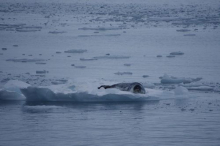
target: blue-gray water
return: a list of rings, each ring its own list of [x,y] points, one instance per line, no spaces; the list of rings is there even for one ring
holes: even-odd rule
[[[133,146],[138,145],[143,146],[147,145],[180,146],[186,145],[191,146],[218,146],[220,142],[220,118],[219,114],[220,110],[220,101],[215,98],[205,99],[200,99],[195,98],[191,99],[168,100],[130,103],[86,103],[76,104],[64,102],[60,103],[52,102],[34,102],[30,103],[20,102],[0,102],[0,145],[3,146],[28,146],[45,145],[49,146],[72,145],[92,145],[96,146],[107,145],[107,146],[116,145],[120,146],[124,145]]]

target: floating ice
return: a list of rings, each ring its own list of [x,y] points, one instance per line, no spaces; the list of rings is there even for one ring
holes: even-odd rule
[[[213,87],[207,86],[200,86],[198,87],[188,87],[188,90],[193,90],[206,91],[212,91],[213,89]]]
[[[164,84],[174,84],[185,83],[189,83],[199,81],[203,78],[194,78],[196,79],[192,78],[178,77],[169,76],[166,74],[162,77],[161,78],[161,83]]]
[[[79,30],[90,30],[103,31],[111,30],[115,30],[126,29],[123,27],[102,27],[92,28],[82,27],[84,28],[79,28]]]
[[[36,71],[36,74],[45,74],[49,72],[45,70],[44,70],[42,71]]]
[[[93,61],[98,59],[92,58],[88,59],[82,58],[80,58],[80,61]]]
[[[4,49],[4,51],[8,49],[6,48],[2,48],[3,51]]]
[[[180,51],[176,52],[171,52],[170,55],[183,55],[184,53]]]
[[[108,36],[106,37],[110,36],[108,37],[115,36],[113,37],[117,36],[120,36],[120,34],[106,34],[104,35],[78,35],[78,37],[103,37]]]
[[[187,88],[180,86],[178,88],[177,86],[174,90],[174,93],[177,95],[187,95],[189,93]]]
[[[7,59],[6,61],[19,62],[38,62],[45,61],[47,60],[41,59]]]
[[[145,78],[149,77],[149,75],[144,75],[141,77]]]
[[[20,89],[29,87],[30,85],[21,81],[15,80],[10,80],[2,87],[4,88],[0,89],[0,100],[25,100],[25,97],[20,90]]]
[[[188,32],[192,30],[187,29],[180,29],[175,31],[180,32]]]
[[[39,101],[60,101],[83,102],[113,102],[126,101],[135,102],[139,101],[160,100],[170,98],[175,98],[176,96],[175,92],[171,91],[170,92],[166,91],[159,90],[153,89],[148,88],[154,88],[154,85],[149,83],[143,84],[146,90],[146,94],[136,94],[129,92],[116,89],[97,89],[97,87],[101,85],[99,84],[103,84],[110,85],[115,83],[105,82],[104,84],[102,81],[82,82],[75,82],[64,80],[58,80],[53,83],[57,85],[43,86],[31,86],[23,82],[11,80],[6,83],[3,89],[0,90],[0,100],[16,100]],[[183,95],[186,93],[185,92],[178,91],[178,95]]]
[[[50,34],[60,34],[67,33],[65,31],[49,31]]]
[[[157,55],[157,57],[162,57],[162,55]]]
[[[132,75],[132,73],[130,72],[117,72],[113,74],[120,75]]]
[[[16,31],[21,32],[30,32],[41,31],[42,27],[38,26],[27,26],[25,27],[20,27],[16,28]]]
[[[122,56],[118,55],[120,56],[114,55],[108,55],[104,56],[100,56],[94,57],[92,58],[99,59],[127,59],[131,57],[129,56]]]
[[[81,49],[74,49],[65,51],[63,52],[67,53],[82,53],[87,52],[87,50]]]

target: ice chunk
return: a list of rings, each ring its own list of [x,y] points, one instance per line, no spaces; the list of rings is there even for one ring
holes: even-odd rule
[[[10,80],[2,87],[4,88],[0,90],[0,100],[24,100],[25,98],[25,97],[20,90],[21,89],[29,87],[30,85],[21,81],[15,80]]]
[[[6,51],[8,49],[6,48],[2,48],[2,50]]]
[[[67,33],[65,31],[49,31],[50,34],[60,34]]]
[[[178,77],[169,76],[166,74],[162,77],[161,78],[161,83],[164,84],[174,84],[185,83],[189,83],[198,81],[202,79],[203,78],[192,78]]]
[[[88,51],[84,49],[74,49],[65,51],[63,52],[67,53],[83,53]]]
[[[180,32],[188,32],[192,30],[187,29],[180,29],[175,31]]]
[[[188,87],[188,90],[193,90],[206,91],[212,91],[213,89],[213,87],[207,86],[200,86],[198,87]]]
[[[45,74],[49,72],[45,70],[44,70],[40,71],[36,71],[36,74]]]
[[[126,56],[114,55],[108,55],[104,56],[100,56],[94,57],[92,58],[99,59],[126,59],[130,58],[130,56]]]
[[[88,59],[82,58],[80,58],[80,61],[93,61],[98,59],[92,58]]]
[[[180,86],[178,88],[177,86],[174,90],[174,93],[177,95],[184,95],[188,94],[188,89],[184,87]]]
[[[43,28],[39,26],[27,26],[25,27],[20,27],[16,28],[16,31],[21,32],[32,32],[39,31]]]
[[[157,55],[157,57],[162,57],[162,55]]]
[[[6,61],[19,62],[38,62],[45,61],[47,60],[41,59],[7,59]]]
[[[144,75],[141,77],[145,78],[149,77],[149,75]]]
[[[180,51],[176,52],[171,52],[170,55],[183,55],[184,53]]]

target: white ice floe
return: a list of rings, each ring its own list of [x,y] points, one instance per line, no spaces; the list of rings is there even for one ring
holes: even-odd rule
[[[164,84],[176,84],[185,83],[189,83],[199,81],[203,78],[190,78],[180,77],[176,77],[170,76],[166,74],[165,73],[163,77],[161,77],[161,83]]]
[[[0,100],[23,100],[27,99],[25,97],[20,90],[20,89],[29,87],[30,85],[21,81],[15,80],[10,80],[2,87],[4,88],[0,89]]]
[[[66,53],[83,53],[88,51],[84,49],[70,49],[72,50],[63,51]]]
[[[197,87],[188,87],[188,90],[193,90],[206,91],[212,91],[213,89],[213,87],[207,86],[199,86]]]
[[[81,82],[69,81],[63,84],[46,86],[30,86],[30,85],[20,81],[16,81],[12,80],[5,84],[4,88],[0,90],[0,100],[16,100],[39,101],[60,101],[83,102],[111,102],[126,101],[133,102],[142,101],[157,100],[161,100],[170,98],[174,98],[180,95],[186,95],[187,92],[182,88],[175,91],[165,91],[154,89],[145,88],[147,94],[135,94],[131,92],[123,91],[116,89],[98,89],[97,87],[104,84],[109,85],[114,84],[113,82],[105,81],[93,81]],[[150,84],[143,85],[150,87]]]
[[[174,93],[177,95],[187,95],[189,93],[188,89],[182,86],[179,86],[174,89]]]
[[[176,52],[171,52],[170,55],[183,55],[184,53],[180,51]]]

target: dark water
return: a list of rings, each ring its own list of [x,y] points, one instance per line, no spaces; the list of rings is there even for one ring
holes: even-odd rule
[[[21,102],[6,102],[0,101],[0,146],[16,146],[20,145],[25,146],[48,145],[46,146],[75,145],[130,145],[170,145],[215,146],[220,145],[220,101],[217,99],[195,99],[163,100],[163,101],[127,103],[86,103],[78,104],[65,102],[59,103],[55,102],[29,103],[23,101]]]

